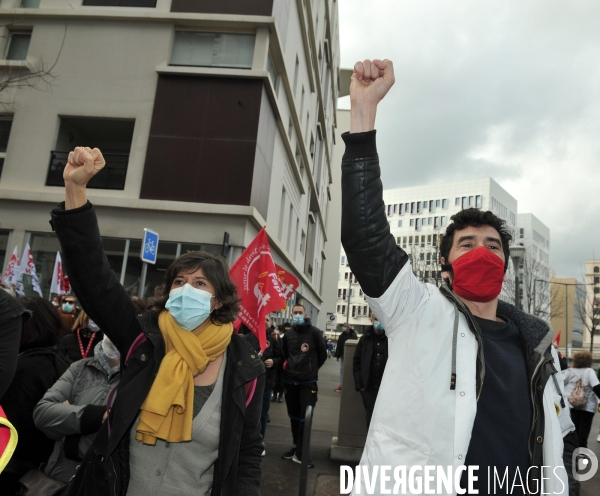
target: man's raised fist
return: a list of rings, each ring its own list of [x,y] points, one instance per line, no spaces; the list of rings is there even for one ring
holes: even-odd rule
[[[371,60],[367,60],[356,62],[353,73],[351,78],[350,93],[351,104],[354,106],[363,104],[372,105],[377,105],[385,96],[395,81],[393,66],[392,61],[386,59],[382,60],[375,59]]]

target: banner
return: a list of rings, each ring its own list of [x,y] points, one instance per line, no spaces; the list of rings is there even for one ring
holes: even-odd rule
[[[25,295],[25,290],[23,283],[23,275],[27,275],[31,276],[31,280],[32,290],[39,294],[40,297],[43,296],[40,286],[31,250],[29,244],[26,244],[21,260],[18,277],[16,285],[16,292],[20,295]]]
[[[282,296],[283,296],[286,302],[290,299],[294,292],[299,286],[299,282],[296,277],[278,265],[276,264],[277,273],[283,292]],[[281,310],[285,310],[285,306]]]
[[[284,293],[279,280],[277,269],[272,257],[265,228],[263,228],[257,235],[230,269],[230,276],[237,288],[238,294],[241,299],[238,317],[258,338],[261,350],[264,351],[266,347],[265,319],[268,314],[284,307],[285,303]]]
[[[554,343],[558,346],[560,345],[560,339],[562,330],[561,332],[560,330],[554,339],[553,342]]]
[[[60,252],[57,252],[56,257],[50,289],[50,293],[53,294],[62,295],[66,293],[64,275],[61,257]]]
[[[19,261],[17,247],[15,246],[9,262],[3,275],[2,281],[7,283],[11,286],[16,285],[18,277],[20,264]]]

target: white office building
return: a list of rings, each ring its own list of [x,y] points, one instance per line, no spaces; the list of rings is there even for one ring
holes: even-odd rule
[[[488,177],[473,180],[384,190],[385,211],[390,225],[390,229],[398,245],[410,255],[413,270],[419,279],[439,286],[441,282],[438,251],[440,236],[444,233],[452,215],[463,209],[472,207],[491,211],[506,221],[511,232],[515,232],[517,225],[517,200],[513,197],[493,179]],[[360,287],[347,264],[346,255],[342,247],[340,257],[337,303],[336,308],[338,325],[348,321],[351,326],[359,331],[370,324],[370,310]],[[504,294],[503,298],[510,299],[510,294]]]
[[[549,322],[551,318],[551,294],[549,282],[551,280],[550,273],[550,229],[534,215],[530,213],[517,214],[517,230],[513,242],[526,248],[525,256],[521,262],[519,272],[521,305],[524,311],[531,313]]]

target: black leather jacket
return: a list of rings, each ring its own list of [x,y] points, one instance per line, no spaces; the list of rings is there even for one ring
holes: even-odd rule
[[[349,264],[363,291],[371,298],[379,298],[384,294],[408,260],[408,255],[397,245],[394,237],[390,232],[383,199],[383,188],[375,138],[376,131],[360,133],[344,133],[342,137],[347,145],[342,162],[342,242]],[[514,321],[523,337],[528,376],[530,383],[534,416],[529,441],[529,448],[532,467],[541,467],[543,462],[544,413],[543,408],[543,391],[546,383],[556,371],[551,353],[551,338],[547,324],[518,310],[513,306],[499,301],[499,312]],[[483,384],[485,366],[480,329],[469,310],[446,285],[440,290],[466,317],[470,328],[480,344],[477,361],[477,388],[479,394]],[[579,445],[574,431],[564,437],[563,461],[569,477],[570,496],[579,494],[579,483],[572,478],[572,453]],[[540,471],[531,469],[530,474],[533,479],[540,479]]]

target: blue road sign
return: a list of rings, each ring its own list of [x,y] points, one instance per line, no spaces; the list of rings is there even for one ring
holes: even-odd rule
[[[144,228],[144,236],[140,256],[142,261],[147,263],[154,264],[156,263],[158,250],[159,234],[149,229]]]

